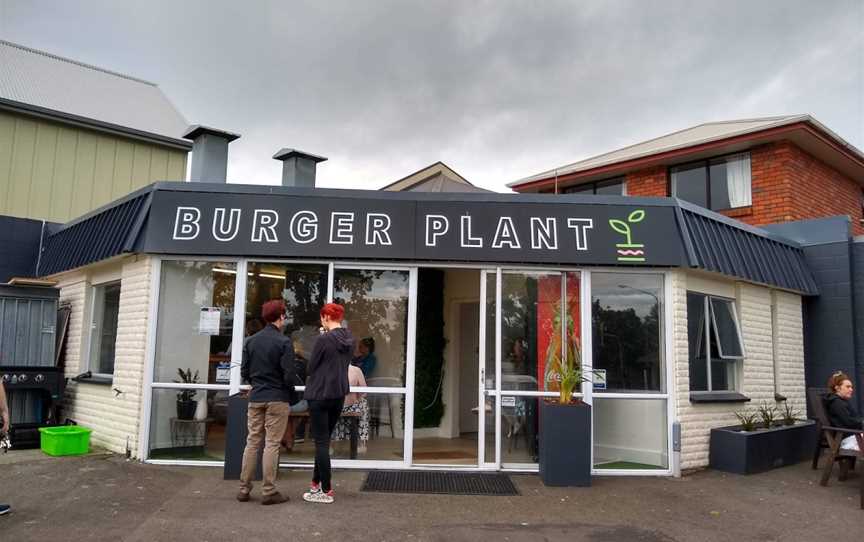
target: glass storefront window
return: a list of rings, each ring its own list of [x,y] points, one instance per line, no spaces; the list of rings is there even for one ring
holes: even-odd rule
[[[236,268],[234,263],[182,261],[163,261],[161,267],[161,279],[154,376],[154,382],[173,382],[182,380],[178,370],[198,375],[198,384],[228,384],[231,354]]]
[[[565,355],[572,363],[581,364],[580,317],[580,285],[578,273],[502,273],[502,376],[501,389],[527,391],[558,391],[558,365]],[[566,331],[567,340],[562,345],[562,331]],[[564,276],[566,276],[566,292],[564,286]],[[567,320],[562,327],[562,318]],[[562,302],[566,296],[566,306]]]
[[[308,362],[315,341],[319,335],[320,321],[320,309],[326,302],[328,266],[317,264],[292,264],[258,263],[249,262],[248,269],[244,335],[248,337],[263,329],[264,323],[261,317],[261,308],[265,302],[275,299],[285,300],[287,320],[284,333],[292,338],[295,354],[300,361]]]
[[[605,398],[596,395],[593,406],[594,432],[594,466],[598,469],[633,469],[638,470],[665,469],[669,467],[667,428],[667,405],[665,399],[639,399]]]
[[[663,276],[658,274],[614,273],[592,273],[593,369],[606,372],[606,389],[597,392],[665,392],[665,382],[661,351]]]
[[[199,390],[153,389],[149,439],[149,459],[172,459],[214,461],[224,461],[228,391]],[[191,401],[195,407],[184,412],[185,408],[181,402],[186,400]]]
[[[408,304],[409,296],[409,272],[400,270],[377,270],[337,269],[334,276],[334,301],[345,306],[345,319],[343,325],[348,327],[358,344],[355,354],[358,366],[364,369],[365,379],[369,387],[404,387],[407,355]]]

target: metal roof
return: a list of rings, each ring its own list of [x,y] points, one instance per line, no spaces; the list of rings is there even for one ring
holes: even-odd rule
[[[618,196],[557,196],[526,194],[468,193],[435,194],[420,192],[391,192],[287,188],[274,186],[191,183],[156,183],[67,224],[47,237],[38,272],[38,276],[45,276],[80,267],[126,253],[141,252],[152,199],[157,191],[174,191],[229,194],[240,199],[247,195],[314,195],[326,197],[352,197],[396,200],[408,202],[434,199],[455,202],[514,202],[555,204],[563,202],[600,205],[625,203],[649,207],[674,207],[690,268],[719,273],[742,280],[811,295],[819,293],[816,284],[804,258],[803,250],[798,243],[675,198],[642,198]]]
[[[685,246],[692,267],[742,279],[751,282],[769,285],[810,295],[816,295],[819,290],[806,262],[803,249],[795,242],[728,218],[683,201],[677,199],[681,215],[681,226],[684,231]]]
[[[563,176],[676,150],[789,125],[801,122],[811,124],[832,137],[851,153],[860,159],[864,159],[864,154],[809,115],[789,115],[783,116],[713,122],[705,123],[572,163],[555,168],[509,183],[507,187],[517,187],[540,180]]]
[[[37,276],[46,276],[107,259],[126,253],[133,252],[149,212],[153,191],[151,185],[66,225],[45,239],[42,256],[37,267]]]
[[[179,140],[189,124],[155,83],[150,82],[44,52],[0,39],[0,99],[58,112],[60,118],[71,115]]]

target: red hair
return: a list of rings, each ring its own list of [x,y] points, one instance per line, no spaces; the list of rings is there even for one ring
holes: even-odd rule
[[[274,299],[263,304],[261,314],[263,320],[268,323],[276,322],[285,313],[286,309],[284,301],[280,299]]]
[[[320,315],[322,318],[327,317],[332,321],[341,322],[344,316],[344,306],[334,303],[327,303],[322,307],[320,311]]]

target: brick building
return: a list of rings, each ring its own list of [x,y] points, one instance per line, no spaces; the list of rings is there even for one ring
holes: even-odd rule
[[[707,123],[537,174],[509,184],[516,192],[620,194],[635,196],[676,196],[752,225],[761,225],[841,215],[850,216],[853,235],[864,234],[862,223],[862,185],[864,181],[864,154],[808,115],[765,118]]]
[[[508,185],[520,193],[580,194],[678,197],[740,221],[769,230],[801,245],[820,294],[803,299],[806,386],[821,387],[833,371],[844,370],[858,387],[864,384],[864,242],[862,220],[862,186],[864,182],[864,154],[809,115],[788,116],[707,123],[536,174]],[[777,318],[778,308],[770,303],[762,303],[763,318]],[[757,345],[776,352],[777,344]],[[855,394],[859,407],[864,407],[861,394]],[[740,308],[747,304],[739,298]],[[698,287],[688,284],[687,291]]]

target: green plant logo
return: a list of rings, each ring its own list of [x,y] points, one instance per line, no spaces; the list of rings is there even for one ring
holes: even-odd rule
[[[617,219],[609,219],[609,225],[613,230],[625,236],[627,242],[616,244],[617,252],[617,260],[621,262],[645,262],[645,256],[644,245],[640,243],[633,243],[631,226],[642,221],[645,217],[646,212],[642,209],[638,209],[631,212],[627,217],[626,221]]]

